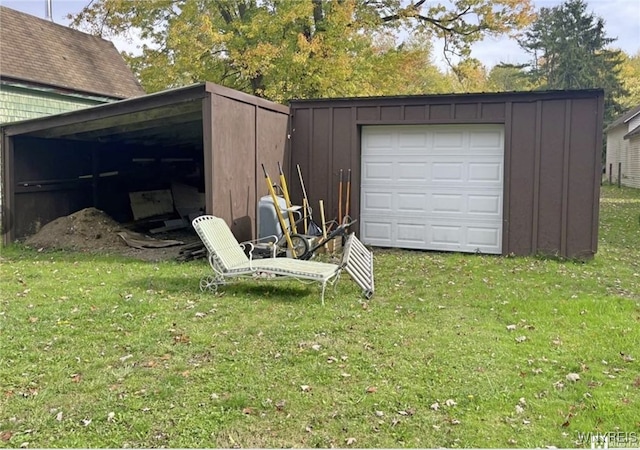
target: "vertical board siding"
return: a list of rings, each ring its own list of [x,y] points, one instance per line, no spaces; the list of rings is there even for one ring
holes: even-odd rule
[[[359,171],[359,165],[352,165],[351,140],[351,128],[350,124],[351,118],[351,112],[350,108],[335,108],[333,116],[333,147],[334,151],[332,168],[330,182],[332,189],[331,201],[326,205],[327,213],[331,218],[339,216],[338,207],[338,199],[340,195],[339,187],[340,175],[340,170],[343,169],[343,176],[345,181],[349,169],[352,169],[352,179],[354,171]],[[345,187],[343,185],[343,197],[346,195]],[[343,198],[343,212],[346,199]],[[351,204],[353,207],[353,200]]]
[[[536,182],[534,170],[535,164],[535,135],[536,103],[513,103],[511,121],[511,142],[507,143],[506,151],[510,152],[510,163],[507,169],[510,173],[510,186],[505,186],[510,192],[507,214],[509,231],[508,253],[523,254],[529,254],[532,250],[531,246],[533,227],[533,209],[534,191]]]
[[[452,108],[452,104],[444,104],[446,105],[439,104],[434,105],[430,105],[429,111],[430,115],[429,118],[432,120],[448,120],[452,118],[452,113],[451,115]]]
[[[403,120],[404,118],[402,115],[403,108],[399,106],[391,106],[387,107],[380,107],[380,120],[392,122]]]
[[[346,99],[322,101],[294,101],[291,105],[295,126],[292,133],[291,150],[292,162],[308,160],[311,167],[305,175],[306,188],[313,201],[323,198],[328,216],[337,215],[337,179],[340,168],[352,167],[351,208],[352,218],[359,219],[361,135],[362,125],[422,124],[501,123],[505,124],[503,254],[531,255],[537,252],[579,257],[592,255],[596,248],[599,180],[596,176],[601,151],[596,132],[601,126],[602,91],[590,91],[577,94],[570,91],[554,93],[530,93],[484,94],[480,100],[471,95],[450,96],[396,97],[373,99]],[[360,231],[357,222],[354,229]]]
[[[427,106],[423,105],[409,105],[405,107],[405,119],[409,121],[424,121],[427,116]]]
[[[303,181],[306,183],[308,176],[312,149],[310,148],[311,112],[311,108],[305,108],[292,112],[290,127],[290,161],[289,180],[296,180],[289,183],[291,201],[298,206],[303,204],[303,197],[300,179],[297,169],[299,165]],[[293,151],[297,148],[303,148],[307,151]]]
[[[255,210],[256,200],[253,185],[255,178],[253,168],[256,155],[255,146],[255,106],[217,95],[213,95],[213,119],[214,123],[213,144],[213,168],[212,175],[213,201],[212,210],[214,215],[224,218],[230,225],[233,232],[240,241],[252,239],[252,223],[255,218]],[[277,166],[273,164],[266,167],[272,177],[277,173]],[[237,124],[243,124],[242,134],[237,132]]]
[[[472,120],[478,117],[478,103],[473,103],[471,104],[459,104],[455,105],[455,119],[465,119]]]
[[[537,245],[532,248],[534,251],[547,254],[556,252],[561,247],[561,230],[560,223],[563,203],[561,194],[563,185],[563,153],[557,149],[563,149],[565,137],[565,100],[543,102],[541,106],[539,120],[541,120],[539,141],[540,145],[540,152],[538,196]]]
[[[312,144],[313,152],[311,155],[310,165],[307,169],[309,174],[305,179],[306,186],[311,208],[316,212],[315,217],[319,224],[320,222],[319,199],[326,203],[325,208],[330,207],[329,202],[330,199],[328,182],[331,178],[331,146],[332,138],[329,134],[332,119],[330,115],[333,109],[327,108],[321,108],[313,110],[313,117]]]
[[[601,160],[590,157],[589,150],[599,146],[597,112],[596,105],[585,100],[572,100],[572,109],[571,122],[569,126],[571,134],[571,143],[569,150],[567,177],[568,189],[566,215],[567,224],[566,243],[566,254],[578,257],[585,256],[596,250],[592,246],[592,237],[595,232],[592,228],[594,209],[589,195],[586,195],[585,187],[595,184],[599,191],[599,177],[597,178],[598,168]]]
[[[506,119],[506,103],[503,102],[499,103],[480,103],[481,115],[482,119],[502,121]]]

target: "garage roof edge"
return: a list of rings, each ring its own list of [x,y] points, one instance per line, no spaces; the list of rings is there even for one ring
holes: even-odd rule
[[[122,115],[154,108],[201,99],[206,96],[205,83],[200,83],[184,87],[176,88],[142,96],[103,104],[54,115],[3,124],[0,125],[7,136],[19,135],[74,123],[80,120],[86,122],[112,116]]]
[[[324,98],[308,99],[295,99],[290,101],[291,106],[306,104],[342,103],[363,104],[363,105],[374,102],[378,103],[382,100],[400,100],[405,101],[430,99],[451,102],[452,99],[458,99],[471,102],[481,99],[486,99],[492,101],[536,101],[546,99],[559,99],[590,98],[597,96],[604,96],[604,89],[581,89],[579,90],[556,90],[534,91],[524,91],[465,93],[430,94],[418,95],[383,96],[363,97]]]
[[[283,113],[288,115],[289,111],[289,107],[243,92],[211,82],[205,82],[207,92],[249,104],[257,106],[261,108]]]

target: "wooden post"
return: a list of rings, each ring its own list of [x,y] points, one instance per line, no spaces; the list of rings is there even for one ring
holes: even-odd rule
[[[618,178],[617,183],[619,189],[621,186],[621,170],[622,164],[620,161],[618,164]]]

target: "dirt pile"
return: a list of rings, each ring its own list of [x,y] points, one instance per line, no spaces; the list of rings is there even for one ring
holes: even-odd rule
[[[58,218],[42,227],[39,232],[25,240],[26,245],[33,248],[45,250],[51,250],[55,249],[121,255],[149,261],[158,261],[176,259],[179,255],[183,245],[159,248],[135,248],[128,245],[119,233],[131,234],[132,233],[104,212],[95,208],[87,208],[69,215]],[[186,243],[198,242],[198,237],[193,233],[184,233],[180,240]],[[159,239],[163,239],[167,236],[158,236]]]
[[[29,247],[48,249],[60,249],[82,251],[110,251],[127,247],[126,243],[116,234],[124,230],[121,225],[104,212],[95,208],[86,208],[70,215],[61,217],[43,226],[38,233],[28,238],[25,242]]]

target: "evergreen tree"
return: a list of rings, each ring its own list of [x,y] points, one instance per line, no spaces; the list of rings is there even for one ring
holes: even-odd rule
[[[568,0],[561,5],[551,8],[541,8],[537,17],[519,45],[533,55],[531,74],[536,84],[545,89],[574,89],[603,88],[605,92],[605,123],[620,113],[622,108],[616,99],[623,95],[624,90],[620,75],[622,59],[621,51],[608,47],[617,39],[606,36],[603,19],[587,12],[587,4],[582,0]]]

